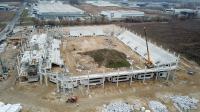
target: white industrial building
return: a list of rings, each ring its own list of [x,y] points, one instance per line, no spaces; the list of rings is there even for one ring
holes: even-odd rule
[[[166,11],[166,13],[175,15],[186,14],[193,14],[197,13],[197,10],[189,9],[178,9],[170,8],[172,9],[168,9],[164,10]]]
[[[107,17],[109,21],[110,20],[122,20],[127,18],[140,17],[144,16],[144,12],[132,10],[120,10],[116,11],[111,10],[107,11],[102,11],[100,14]]]
[[[95,6],[104,7],[119,7],[119,5],[117,4],[112,3],[108,1],[104,1],[101,0],[97,1],[86,1],[87,4],[90,4]]]
[[[44,2],[40,1],[39,3],[35,5],[33,9],[33,14],[34,12],[35,16],[41,19],[65,19],[72,20],[83,17],[85,16],[85,12],[82,10],[72,6],[68,4],[64,4],[61,2],[46,2],[48,1]]]
[[[1,2],[0,7],[0,11],[5,11],[10,9],[11,7],[7,4],[2,4]]]

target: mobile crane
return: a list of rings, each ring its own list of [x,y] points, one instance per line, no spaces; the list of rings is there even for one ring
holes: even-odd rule
[[[148,68],[153,68],[154,66],[153,67],[153,62],[151,61],[149,49],[148,42],[147,38],[146,27],[144,27],[144,32],[146,44],[147,50],[147,58],[145,64]]]

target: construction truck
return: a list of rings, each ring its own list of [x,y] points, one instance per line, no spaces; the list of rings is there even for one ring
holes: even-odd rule
[[[76,96],[71,96],[73,97],[69,97],[66,102],[67,103],[77,103],[78,99],[78,97]]]

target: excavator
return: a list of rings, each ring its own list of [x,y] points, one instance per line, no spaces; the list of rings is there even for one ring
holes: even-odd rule
[[[8,75],[8,70],[6,66],[5,67],[5,62],[4,64],[1,58],[0,59],[0,81],[4,79],[7,79]]]
[[[152,61],[151,61],[149,49],[148,42],[147,38],[146,27],[144,27],[144,32],[146,44],[147,50],[147,58],[145,64],[147,67],[148,68],[153,68],[154,66]]]

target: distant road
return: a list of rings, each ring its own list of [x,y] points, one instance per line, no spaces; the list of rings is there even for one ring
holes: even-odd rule
[[[0,33],[0,42],[6,40],[7,39],[7,35],[12,32],[13,29],[20,17],[20,16],[22,13],[26,5],[26,3],[23,3],[19,10],[17,11],[15,16],[14,17],[7,25]]]

